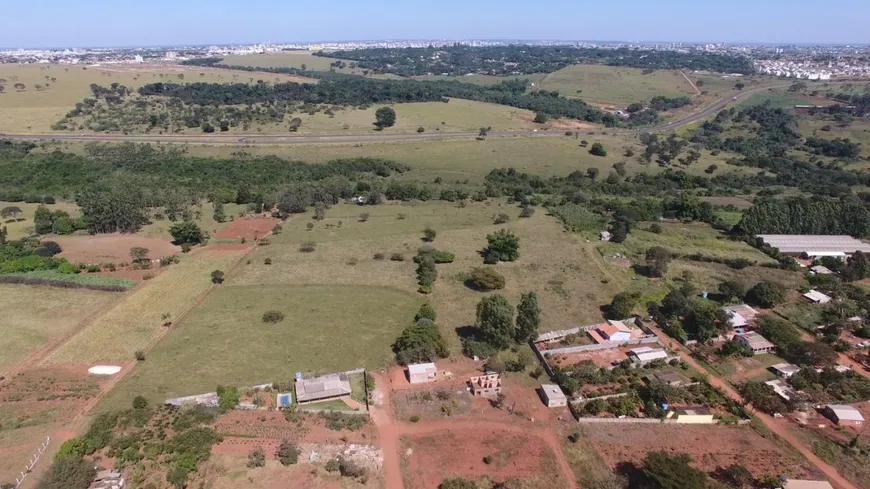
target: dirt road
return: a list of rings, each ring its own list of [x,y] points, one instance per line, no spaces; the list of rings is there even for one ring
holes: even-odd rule
[[[842,489],[859,489],[839,474],[835,468],[818,457],[784,426],[769,415],[756,411],[756,415],[768,429],[784,440],[820,470],[824,473],[830,483]],[[708,372],[706,368],[697,361],[676,341],[671,339],[656,326],[647,321],[647,324],[665,344],[678,350],[682,360],[700,372]],[[741,395],[729,384],[720,378],[711,374],[707,376],[710,384],[726,393],[731,398],[741,403],[746,404]]]

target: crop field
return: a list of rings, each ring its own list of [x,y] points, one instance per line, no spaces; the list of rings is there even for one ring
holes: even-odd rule
[[[391,344],[406,325],[410,323],[423,300],[420,296],[389,287],[361,287],[334,285],[292,286],[288,285],[248,286],[223,286],[218,287],[168,335],[152,350],[146,361],[120,382],[105,403],[109,406],[126,406],[135,395],[143,395],[153,402],[162,402],[167,398],[212,391],[216,385],[249,385],[268,382],[289,381],[294,373],[321,374],[360,367],[379,368],[388,365],[392,359]],[[275,324],[263,323],[263,313],[270,310],[282,311],[286,318]]]
[[[41,204],[18,202],[4,202],[0,201],[0,209],[12,206],[20,208],[22,212],[15,217],[4,218],[0,222],[0,226],[7,228],[8,234],[7,238],[11,240],[18,239],[31,235],[33,231],[33,221],[36,209]],[[79,215],[78,207],[73,203],[58,202],[60,203],[46,205],[51,211],[60,210],[68,212],[72,218]]]
[[[657,94],[671,97],[682,96],[692,96],[697,93],[678,71],[660,70],[645,75],[641,69],[598,65],[574,65],[559,70],[544,77],[534,88],[549,91],[555,90],[566,97],[579,98],[590,103],[615,105],[622,108],[632,103],[648,101]]]
[[[456,351],[459,347],[455,329],[473,324],[475,305],[484,295],[468,288],[465,283],[471,270],[484,264],[478,252],[486,245],[486,235],[502,228],[513,230],[520,239],[520,259],[516,262],[500,264],[495,268],[506,277],[506,287],[500,292],[515,304],[523,292],[537,291],[543,312],[541,329],[546,330],[562,329],[601,320],[600,306],[609,302],[616,290],[606,281],[604,261],[594,248],[581,237],[564,232],[561,223],[540,209],[529,219],[519,219],[519,208],[502,203],[469,203],[465,208],[444,202],[429,202],[420,204],[401,204],[374,207],[336,206],[327,211],[325,220],[318,222],[310,220],[310,214],[295,218],[287,224],[283,233],[272,238],[269,246],[259,247],[251,257],[251,262],[230,279],[231,285],[332,284],[397,287],[415,295],[417,289],[413,257],[421,244],[422,230],[429,225],[439,233],[431,246],[456,254],[454,263],[438,265],[438,279],[431,295],[419,298],[431,301],[438,313],[438,324]],[[317,244],[313,253],[299,253],[299,243],[310,240]],[[504,225],[492,225],[493,216],[506,213],[512,221]],[[360,222],[358,217],[361,212],[371,213],[366,222]],[[392,254],[402,254],[403,261],[391,261]],[[315,224],[311,231],[306,231],[308,222]],[[374,258],[380,252],[384,259]],[[264,264],[268,257],[272,265]]]
[[[91,364],[99,362],[128,362],[134,360],[134,352],[147,349],[150,343],[161,336],[166,329],[163,324],[168,321],[175,321],[187,311],[211,287],[210,272],[216,269],[227,271],[243,255],[242,251],[199,250],[183,257],[180,263],[169,267],[114,307],[94,320],[91,324],[50,355],[44,362],[51,364]]]
[[[32,354],[71,331],[91,314],[99,310],[117,298],[117,294],[93,291],[22,285],[0,285],[0,308],[3,312],[3,318],[0,322],[0,349],[3,353],[0,357],[0,375]]]
[[[281,75],[232,71],[175,65],[123,65],[107,66],[37,65],[1,64],[0,69],[0,79],[5,79],[6,92],[0,95],[0,133],[42,133],[51,131],[51,126],[86,97],[92,96],[90,84],[106,86],[117,83],[134,89],[149,83],[162,82],[184,83],[201,82],[223,83],[240,82],[248,83],[252,79],[265,79],[269,81],[303,81],[299,78]],[[25,85],[25,90],[18,90],[13,87],[17,82]]]

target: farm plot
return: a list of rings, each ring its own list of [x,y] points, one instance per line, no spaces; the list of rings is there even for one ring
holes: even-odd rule
[[[406,455],[402,458],[404,485],[410,489],[422,489],[436,487],[446,478],[460,477],[478,480],[485,476],[496,483],[510,479],[517,479],[523,488],[565,488],[569,485],[562,477],[553,452],[543,439],[529,432],[519,432],[487,427],[474,428],[468,425],[467,429],[443,430],[422,434],[406,435],[401,438],[400,452]],[[488,464],[483,461],[487,456]]]
[[[696,467],[707,472],[736,463],[742,464],[756,477],[770,475],[794,478],[813,478],[810,464],[788,449],[760,436],[748,426],[631,424],[597,424],[592,427],[580,427],[580,443],[589,446],[602,457],[607,466],[612,469],[623,463],[640,465],[648,452],[658,450],[690,454]]]
[[[85,329],[72,338],[44,361],[49,364],[92,364],[98,362],[120,362],[133,360],[135,351],[144,350],[166,330],[163,324],[183,316],[212,285],[209,273],[216,269],[228,271],[242,255],[244,251],[211,251],[206,249],[194,252],[182,258],[181,262],[168,268],[113,308],[97,318]]]
[[[51,239],[57,242],[64,251],[59,255],[72,263],[98,264],[103,263],[126,263],[131,261],[129,250],[134,247],[142,247],[149,250],[149,257],[154,260],[165,256],[174,255],[180,253],[180,248],[165,240],[154,238],[148,238],[117,233],[113,234],[78,236],[56,236]]]
[[[126,407],[135,395],[143,395],[151,402],[161,403],[167,398],[213,391],[218,384],[244,386],[267,382],[289,381],[295,372],[320,374],[362,367],[376,368],[385,366],[393,359],[390,346],[406,324],[411,321],[422,300],[415,295],[388,287],[320,286],[223,286],[217,288],[149,353],[148,359],[118,384],[105,401],[106,408]],[[285,318],[277,323],[263,322],[263,314],[270,310],[279,311]]]
[[[38,472],[49,465],[50,458],[62,440],[57,440],[56,431],[70,421],[100,390],[100,385],[82,369],[39,368],[19,373],[0,384],[0,482],[12,482],[48,435],[54,440],[44,458],[37,467]],[[27,478],[34,481],[38,476],[34,474]]]
[[[237,489],[242,484],[247,489],[273,489],[287,486],[288,481],[292,481],[292,487],[304,488],[341,489],[377,489],[383,487],[383,481],[372,473],[363,484],[360,480],[343,477],[339,474],[327,472],[323,467],[326,461],[315,467],[304,462],[286,467],[275,461],[267,460],[265,467],[251,469],[247,467],[247,452],[237,455],[214,455],[205,463],[200,471],[207,487],[215,489]],[[304,451],[299,460],[303,460],[308,456]]]
[[[98,311],[117,298],[116,294],[84,290],[21,285],[0,285],[0,312],[3,318],[0,322],[0,366],[0,375],[32,354],[73,330],[90,315]]]
[[[546,76],[535,88],[550,91],[555,90],[568,97],[573,97],[600,104],[614,104],[621,107],[637,102],[648,102],[653,97],[659,95],[672,97],[696,95],[695,90],[678,71],[660,70],[645,75],[641,69],[598,65],[574,65],[559,70]]]

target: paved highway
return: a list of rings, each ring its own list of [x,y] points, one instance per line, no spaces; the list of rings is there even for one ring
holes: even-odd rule
[[[391,134],[372,133],[368,134],[301,135],[281,134],[259,134],[240,137],[236,135],[213,134],[209,135],[126,135],[100,134],[0,134],[0,139],[35,141],[132,142],[146,143],[150,142],[243,145],[285,145],[302,144],[307,145],[345,143],[356,143],[464,139],[472,138],[478,136],[478,132],[433,132],[431,133]],[[696,112],[677,120],[659,126],[635,129],[606,129],[611,134],[632,135],[642,133],[651,133],[666,132],[709,118],[730,104],[771,88],[768,86],[739,92],[735,95],[721,99]],[[538,137],[554,137],[564,135],[563,131],[552,130],[546,131],[517,130],[513,131],[490,131],[489,137],[527,136]]]

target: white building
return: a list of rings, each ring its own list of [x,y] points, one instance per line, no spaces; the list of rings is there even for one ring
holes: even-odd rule
[[[431,382],[437,380],[437,368],[434,363],[423,363],[419,364],[409,364],[407,370],[409,382],[412,384],[419,384]]]
[[[831,302],[832,298],[829,296],[819,291],[813,289],[803,295],[804,298],[809,302],[813,304],[825,304]]]
[[[567,398],[559,386],[551,384],[542,384],[540,390],[540,394],[543,401],[549,408],[562,407],[567,406]]]
[[[668,358],[668,354],[664,349],[647,347],[638,347],[630,350],[629,355],[635,363],[642,365],[655,360]]]

